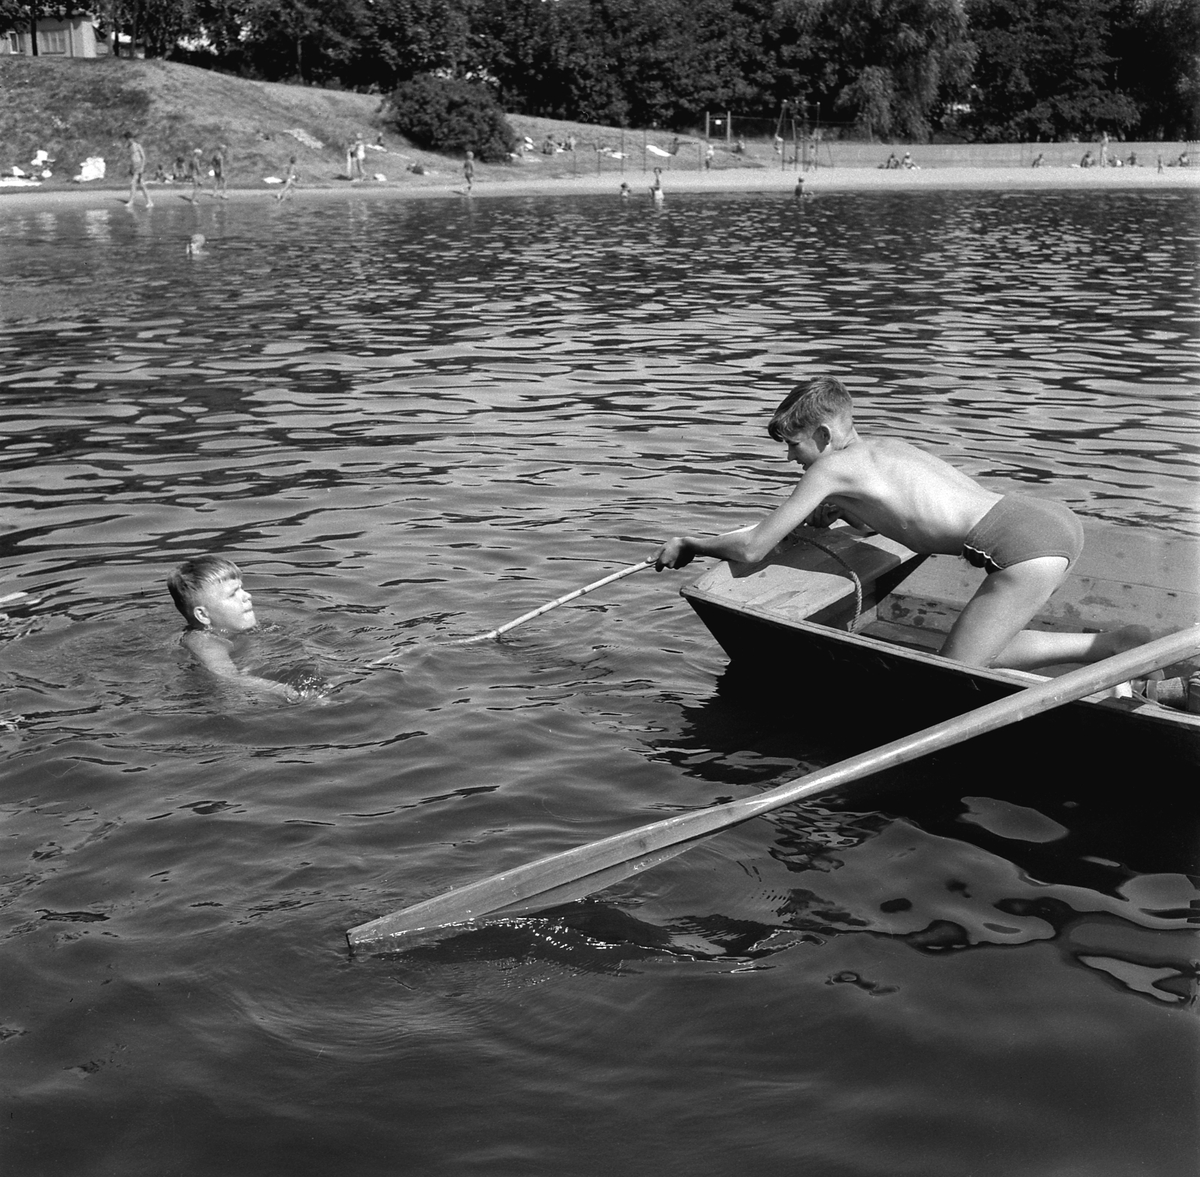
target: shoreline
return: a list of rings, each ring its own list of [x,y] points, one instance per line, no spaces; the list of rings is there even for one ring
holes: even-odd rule
[[[1159,191],[1200,190],[1200,169],[1175,167],[1159,172],[1155,166],[1114,168],[951,166],[901,170],[860,167],[825,167],[805,172],[803,187],[806,194],[857,192],[912,192],[970,189],[984,190]],[[477,179],[469,199],[493,199],[506,196],[619,195],[621,182],[629,183],[632,200],[647,199],[653,172],[631,169],[588,176],[495,175]],[[723,168],[710,171],[662,171],[662,184],[667,200],[674,193],[794,193],[799,175],[794,169]],[[460,180],[437,177],[413,177],[395,181],[324,181],[293,188],[291,200],[468,198]],[[0,208],[106,207],[127,202],[127,188],[107,182],[104,187],[0,187]],[[230,189],[227,200],[233,204],[273,199],[277,189],[264,187]],[[157,206],[172,198],[190,202],[181,185],[150,185]],[[197,203],[212,204],[216,200],[206,191]],[[139,200],[134,209],[145,208]]]

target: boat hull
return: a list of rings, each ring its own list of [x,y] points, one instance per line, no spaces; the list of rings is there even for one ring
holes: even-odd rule
[[[875,593],[873,579],[861,585],[866,610],[857,633],[845,629],[854,619],[852,590],[845,570],[840,603],[829,603],[835,592],[827,592],[813,611],[819,622],[799,615],[813,599],[813,581],[831,581],[831,565],[825,554],[788,550],[755,567],[717,566],[680,591],[728,655],[738,680],[790,700],[805,722],[856,742],[865,728],[868,742],[878,742],[964,713],[1027,687],[1034,677],[1021,672],[968,667],[936,656],[942,635],[935,627],[956,615],[962,601],[946,601],[945,579],[962,577],[954,560],[943,571],[923,569],[914,595],[897,582],[895,569],[884,570],[891,593]],[[1007,733],[1005,740],[1067,739],[1089,750],[1136,747],[1162,760],[1200,766],[1200,717],[1133,698],[1089,698],[1057,709],[1020,725],[1020,731]],[[1131,621],[1153,611],[1161,633],[1194,624],[1194,603],[1171,591],[1167,605],[1149,600],[1141,589],[1145,603]],[[844,565],[877,568],[878,560],[861,556],[860,541],[847,539],[833,543]],[[1064,619],[1069,628],[1108,629],[1114,619],[1100,616],[1089,625],[1072,616]],[[1063,628],[1063,618],[1042,621],[1046,628]],[[1093,584],[1084,588],[1092,601],[1102,596]]]

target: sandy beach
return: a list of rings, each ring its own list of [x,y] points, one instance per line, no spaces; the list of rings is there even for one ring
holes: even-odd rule
[[[859,191],[911,192],[960,189],[1027,190],[1200,190],[1200,168],[1170,167],[1159,172],[1155,166],[1112,168],[1044,167],[946,166],[904,170],[885,170],[873,167],[823,167],[804,172],[803,191],[813,194]],[[539,176],[529,167],[490,169],[491,175],[476,180],[471,199],[537,195],[619,195],[621,182],[629,183],[632,199],[647,199],[653,173],[637,167],[595,175]],[[306,183],[292,191],[295,200],[430,198],[441,197],[465,198],[460,177],[404,175],[398,180],[354,182],[327,180]],[[661,173],[667,200],[674,193],[731,192],[794,193],[799,176],[795,169],[729,167],[711,170],[672,170]],[[0,187],[0,208],[106,207],[127,201],[127,189],[107,181],[103,187],[77,186]],[[229,201],[271,200],[278,190],[265,184],[257,187],[230,189]],[[150,186],[156,203],[188,199],[187,184]],[[210,203],[213,198],[203,193],[200,203]]]

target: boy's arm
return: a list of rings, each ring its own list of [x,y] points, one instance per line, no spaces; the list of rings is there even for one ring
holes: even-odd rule
[[[810,468],[783,504],[757,524],[712,537],[678,536],[665,543],[655,557],[656,569],[683,567],[698,555],[711,556],[736,562],[751,563],[758,562],[797,527],[809,521],[829,496],[841,489],[841,479],[833,476],[824,463]],[[815,525],[828,526],[820,516]]]
[[[292,702],[300,698],[300,693],[283,683],[246,673],[240,670],[233,661],[224,642],[208,633],[195,633],[184,639],[185,643],[206,669],[219,677],[234,680],[246,688],[266,694],[280,695]]]

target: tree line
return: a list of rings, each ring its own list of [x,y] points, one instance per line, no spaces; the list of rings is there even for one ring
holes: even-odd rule
[[[253,78],[389,93],[423,74],[485,84],[503,108],[518,113],[620,126],[693,129],[709,110],[775,120],[790,115],[865,137],[925,141],[936,137],[982,141],[1049,141],[1109,134],[1115,138],[1180,140],[1200,137],[1200,4],[1195,0],[99,0],[85,9],[153,56],[180,60]],[[36,0],[0,0],[0,28],[25,28],[40,15],[64,14],[69,8]]]

